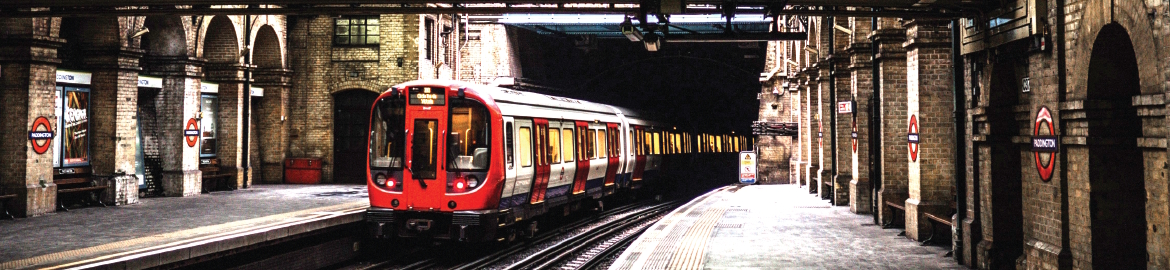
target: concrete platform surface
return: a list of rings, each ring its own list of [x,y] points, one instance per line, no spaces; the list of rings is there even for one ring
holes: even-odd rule
[[[796,185],[755,185],[742,187],[724,187],[706,194],[680,207],[649,228],[614,262],[610,269],[966,269],[949,257],[943,257],[950,247],[924,246],[899,234],[902,229],[885,229],[873,224],[872,216],[850,213],[847,207],[833,207]]]
[[[368,207],[368,196],[365,185],[255,185],[250,188],[181,198],[171,197],[142,199],[138,204],[113,207],[89,207],[37,217],[12,220],[0,220],[0,269],[55,266],[100,257],[107,257],[138,250],[171,246],[198,241],[190,246],[204,245],[201,251],[212,252],[228,249],[228,244],[221,245],[215,241],[239,240],[234,246],[248,245],[251,241],[224,236],[229,232],[247,236],[249,230],[263,228],[257,241],[285,236],[330,225],[319,221],[344,214],[347,222],[361,215],[351,213]],[[184,251],[183,256],[194,256],[191,251]]]

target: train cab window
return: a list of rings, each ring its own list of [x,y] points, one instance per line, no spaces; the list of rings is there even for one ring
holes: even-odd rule
[[[505,134],[504,138],[505,142],[505,149],[506,155],[505,159],[507,164],[507,169],[512,169],[514,165],[514,151],[513,124],[509,121],[505,126]]]
[[[528,167],[532,165],[532,159],[533,155],[532,150],[532,138],[531,129],[528,127],[520,127],[518,133],[518,137],[519,143],[517,149],[517,154],[519,157],[521,167]]]
[[[574,130],[570,128],[567,128],[562,130],[561,137],[561,142],[563,151],[562,154],[565,162],[573,162],[576,154],[574,142]]]
[[[476,101],[468,99],[454,99],[450,102],[450,117],[448,131],[448,168],[455,171],[466,170],[488,170],[490,155],[490,116],[485,106]]]
[[[412,153],[412,158],[410,167],[413,178],[420,179],[435,179],[437,175],[438,141],[438,131],[437,120],[431,119],[416,119],[413,126]]]
[[[548,139],[548,149],[551,163],[556,164],[561,163],[561,155],[562,151],[561,146],[561,138],[560,129],[554,128],[549,130],[550,135]]]
[[[405,101],[402,97],[396,98],[385,98],[376,102],[371,120],[370,149],[370,167],[375,168],[386,168],[401,169],[405,146],[405,116],[404,112]]]
[[[598,155],[594,158],[605,158],[608,152],[607,143],[605,136],[605,130],[598,130],[595,132],[596,144],[597,150],[594,152]]]

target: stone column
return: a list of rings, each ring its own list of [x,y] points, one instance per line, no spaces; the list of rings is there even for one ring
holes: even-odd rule
[[[136,156],[138,148],[135,142],[138,126],[138,91],[137,86],[138,74],[141,69],[138,63],[143,54],[141,49],[126,47],[84,49],[83,64],[92,71],[92,87],[91,104],[92,129],[91,162],[94,178],[108,186],[106,193],[101,199],[104,203],[120,205],[138,203],[138,186],[136,177],[134,177]]]
[[[907,29],[907,39],[905,43],[907,64],[907,117],[917,119],[919,138],[917,160],[909,161],[909,196],[905,203],[906,213],[906,233],[912,239],[921,240],[930,233],[932,227],[923,215],[929,213],[940,215],[949,215],[954,182],[954,147],[953,98],[949,22],[944,20],[908,20],[904,25]]]
[[[162,188],[164,196],[194,196],[200,193],[202,185],[202,172],[198,169],[199,161],[199,145],[189,146],[184,135],[185,126],[188,121],[199,118],[199,102],[203,60],[184,57],[148,57],[143,59],[144,74],[163,77],[163,85],[158,96],[152,101],[141,100],[138,102],[153,102],[156,109],[156,120],[159,131],[159,150],[162,166]]]
[[[818,75],[816,82],[815,80],[818,93],[818,111],[817,115],[819,158],[820,170],[818,173],[818,194],[821,199],[828,200],[832,199],[832,192],[833,168],[831,147],[832,141],[831,125],[832,125],[830,114],[835,113],[835,105],[831,99],[829,85],[832,81],[829,72],[827,61],[823,61],[814,66]]]
[[[220,173],[235,173],[235,178],[229,181],[229,189],[242,188],[251,184],[250,171],[244,167],[244,139],[244,129],[251,127],[245,122],[245,116],[251,112],[245,110],[245,104],[249,90],[244,88],[244,73],[247,66],[235,63],[215,63],[207,65],[207,80],[219,84],[218,97],[219,105],[217,135],[217,157],[220,163],[219,167]]]
[[[888,207],[884,206],[885,201],[903,204],[908,196],[907,148],[906,77],[906,66],[905,49],[902,45],[906,38],[905,31],[896,18],[881,18],[879,22],[879,28],[869,35],[878,42],[877,53],[874,65],[879,65],[878,74],[881,91],[879,99],[881,122],[881,137],[876,139],[877,146],[881,147],[882,157],[877,161],[881,163],[881,172],[880,187],[878,197],[880,222],[885,223],[897,222]]]
[[[867,18],[850,18],[850,22],[853,33],[851,35],[851,43],[847,49],[850,57],[851,96],[855,106],[851,121],[851,128],[845,131],[851,140],[845,145],[851,149],[851,171],[855,174],[848,186],[850,211],[857,213],[870,213],[872,208],[872,192],[870,184],[869,148],[870,144],[869,138],[870,100],[873,94],[872,55],[871,44],[868,37],[871,30],[871,20]]]
[[[260,87],[264,89],[264,97],[252,97],[260,99],[258,105],[254,111],[256,116],[253,122],[257,125],[256,132],[252,136],[255,143],[251,144],[254,153],[258,152],[260,160],[260,182],[265,183],[281,183],[283,179],[283,167],[282,163],[286,156],[288,141],[288,131],[287,116],[289,93],[291,86],[292,71],[285,69],[258,69],[255,73],[255,87]]]
[[[57,130],[54,97],[56,68],[61,61],[57,58],[57,50],[65,41],[58,37],[59,18],[0,19],[0,96],[5,102],[0,108],[0,151],[0,183],[3,194],[14,194],[18,197],[11,200],[6,206],[14,215],[23,217],[38,216],[54,211],[56,203],[56,186],[53,182],[52,162],[53,152],[52,147],[40,155],[35,152],[29,139],[29,132],[37,118],[44,117],[48,119],[53,130]]]

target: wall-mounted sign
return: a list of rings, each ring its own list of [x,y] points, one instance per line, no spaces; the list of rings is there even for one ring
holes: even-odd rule
[[[756,182],[757,174],[757,169],[756,156],[753,151],[744,151],[740,153],[739,157],[740,162],[739,169],[739,177],[740,183],[745,184],[753,184]]]
[[[264,95],[264,90],[263,88],[255,87],[251,87],[249,93],[250,91],[250,95],[254,97],[263,97]]]
[[[1030,77],[1024,77],[1022,80],[1021,85],[1022,83],[1021,88],[1023,93],[1029,93],[1031,90],[1030,81]]]
[[[855,119],[852,124],[851,140],[852,142],[852,150],[853,152],[857,152],[857,136],[858,136],[856,123]]]
[[[50,148],[54,134],[53,134],[50,122],[46,117],[42,116],[35,119],[29,133],[29,139],[33,149],[36,154],[44,154]]]
[[[199,139],[200,133],[199,129],[198,122],[195,118],[190,118],[187,122],[184,131],[184,135],[186,142],[189,147],[195,147]]]
[[[84,72],[58,69],[56,73],[56,82],[61,83],[80,84],[87,85],[91,84],[92,74],[87,72]]]
[[[837,105],[837,110],[839,114],[846,114],[851,113],[853,112],[853,108],[852,101],[839,101]]]
[[[1053,120],[1048,107],[1042,106],[1038,112],[1034,124],[1034,128],[1032,142],[1032,149],[1037,170],[1042,181],[1047,182],[1051,180],[1055,166],[1055,156],[1059,149],[1058,137],[1056,135]]]
[[[219,85],[215,83],[206,82],[202,82],[200,88],[200,92],[203,93],[218,93]]]
[[[919,127],[916,115],[912,114],[909,120],[908,137],[908,144],[911,161],[917,161],[919,150]]]
[[[137,82],[137,86],[141,88],[151,88],[162,89],[162,78],[158,77],[144,76],[139,76]]]

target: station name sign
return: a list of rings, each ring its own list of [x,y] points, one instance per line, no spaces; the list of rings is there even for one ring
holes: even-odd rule
[[[409,90],[409,105],[445,105],[445,89],[441,88],[423,87],[411,87]]]
[[[919,134],[909,134],[908,137],[908,142],[911,143],[919,143]]]
[[[1059,146],[1056,136],[1034,136],[1032,139],[1032,151],[1037,152],[1052,153],[1059,152]]]

